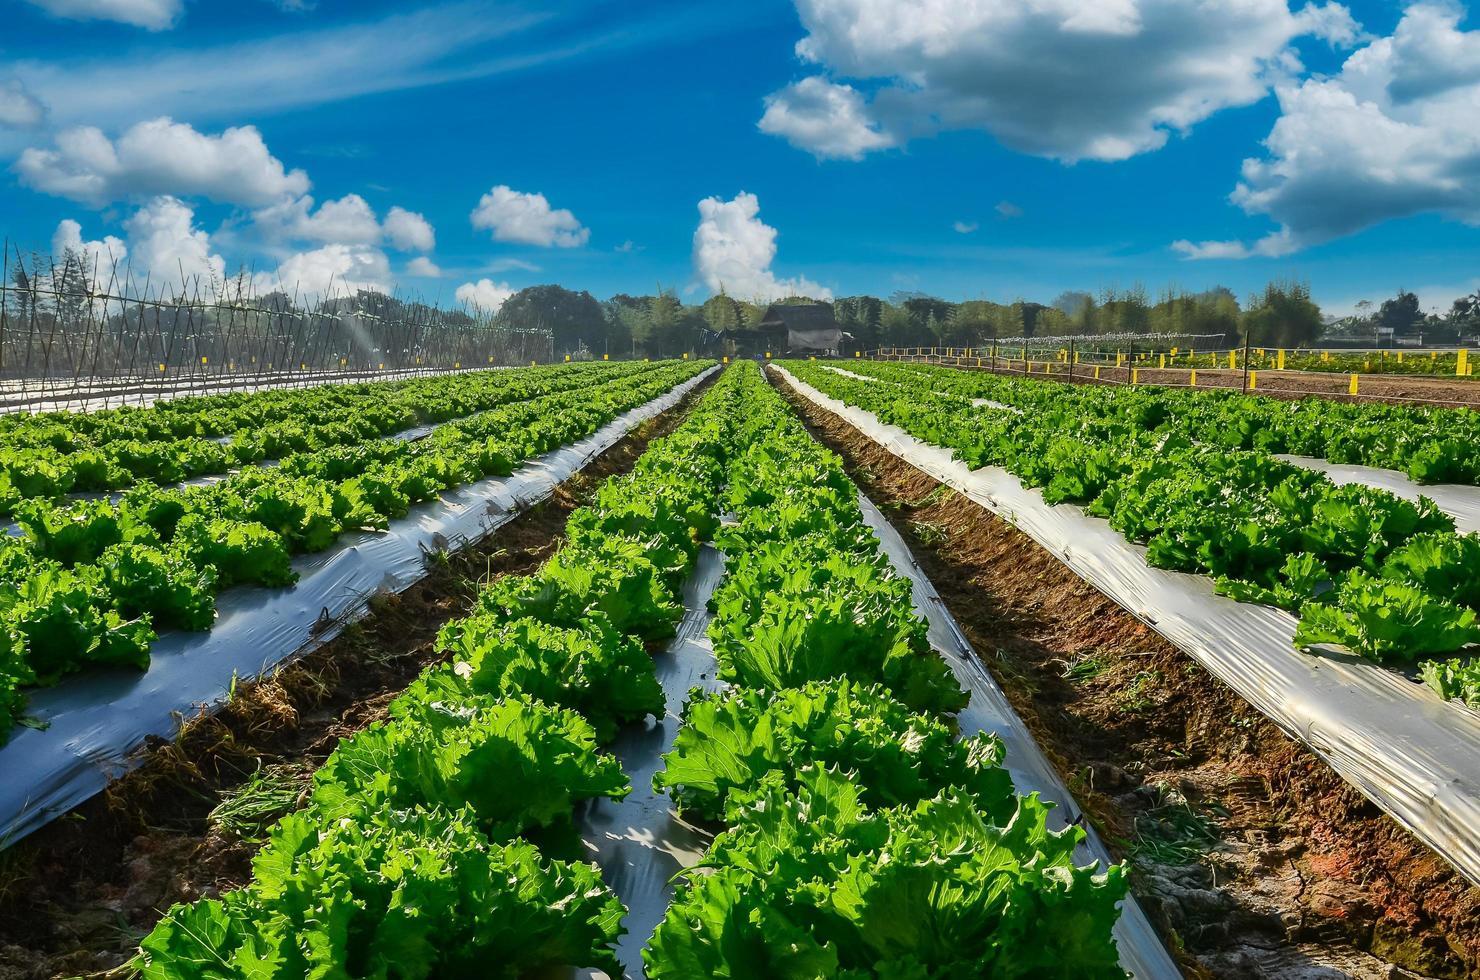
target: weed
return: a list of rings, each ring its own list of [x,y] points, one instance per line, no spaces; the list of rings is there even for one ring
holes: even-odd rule
[[[1150,863],[1178,866],[1197,863],[1220,842],[1216,818],[1228,815],[1221,808],[1196,806],[1182,794],[1163,782],[1152,785],[1157,794],[1158,804],[1136,816],[1134,827],[1134,840],[1118,842],[1135,858]]]
[[[260,769],[242,786],[222,794],[222,801],[209,814],[209,821],[221,831],[249,843],[259,842],[265,839],[268,828],[279,819],[295,809],[304,788],[303,773],[290,767],[271,766]]]
[[[1137,673],[1127,688],[1121,695],[1121,706],[1124,710],[1135,713],[1141,713],[1153,707],[1152,695],[1161,687],[1163,680],[1161,673],[1155,670],[1144,670]]]
[[[1061,676],[1069,680],[1077,682],[1083,682],[1091,680],[1105,671],[1110,665],[1110,660],[1104,653],[1097,651],[1084,653],[1065,663]]]
[[[947,540],[949,534],[944,527],[937,523],[922,521],[913,521],[911,523],[916,539],[925,546],[934,549]]]

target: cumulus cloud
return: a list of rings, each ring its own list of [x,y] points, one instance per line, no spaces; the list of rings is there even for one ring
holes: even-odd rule
[[[782,137],[794,146],[812,153],[819,158],[861,159],[866,153],[896,145],[896,138],[881,131],[877,122],[869,118],[862,93],[850,86],[831,82],[821,77],[810,77],[765,97],[765,112],[758,125],[762,132]]]
[[[116,276],[122,276],[128,255],[127,245],[116,236],[106,235],[100,240],[84,241],[80,223],[71,219],[63,219],[58,225],[52,237],[52,255],[57,260],[69,252],[80,257],[93,289],[106,288],[114,282]]]
[[[754,194],[742,192],[729,202],[713,196],[699,202],[700,221],[693,238],[693,265],[698,278],[712,291],[725,290],[729,295],[748,300],[770,301],[793,295],[803,295],[818,299],[832,299],[832,291],[803,277],[780,280],[770,268],[777,252],[776,229],[759,220],[759,200]]]
[[[348,194],[342,198],[325,202],[314,210],[314,197],[307,195],[281,202],[255,212],[254,221],[258,229],[272,241],[292,240],[361,245],[378,244],[382,236],[382,228],[372,207],[358,194]]]
[[[405,209],[394,205],[387,214],[383,228],[386,237],[394,247],[403,251],[431,252],[435,245],[435,233],[432,226],[423,215]]]
[[[430,278],[441,278],[442,270],[429,258],[425,256],[417,256],[410,261],[407,266],[408,275]]]
[[[360,290],[385,293],[389,291],[391,279],[389,260],[384,252],[372,246],[340,243],[330,243],[320,248],[295,254],[283,261],[275,272],[257,274],[252,282],[258,293],[278,291],[310,299],[351,294]]]
[[[22,183],[36,190],[98,207],[119,200],[162,194],[205,197],[216,202],[261,207],[305,194],[310,180],[302,170],[289,170],[270,153],[256,127],[230,127],[218,135],[202,134],[189,125],[162,117],[134,125],[113,141],[96,127],[74,127],[58,134],[54,148],[27,148],[14,166]]]
[[[1345,6],[1322,2],[1292,13],[1287,0],[1243,0],[1218,4],[1199,0],[957,0],[795,0],[807,35],[797,46],[798,54],[825,71],[771,95],[761,127],[821,156],[856,157],[941,130],[983,129],[1014,150],[1064,160],[1121,160],[1162,147],[1172,133],[1185,131],[1221,109],[1255,103],[1300,67],[1290,43],[1299,36],[1316,36],[1338,44],[1353,42],[1360,31]],[[831,79],[857,79],[873,94],[866,101],[861,90]]]
[[[958,220],[952,224],[953,230],[959,234],[970,234],[978,230],[979,226],[978,222],[970,222]]]
[[[159,196],[148,202],[124,222],[129,248],[133,256],[132,269],[135,278],[146,275],[156,288],[165,288],[193,295],[198,291],[204,295],[211,295],[212,284],[224,281],[225,263],[222,257],[212,252],[209,234],[194,227],[194,210],[181,201],[169,196]]]
[[[1381,38],[1351,55],[1338,74],[1283,86],[1278,91],[1281,113],[1265,143],[1268,154],[1245,161],[1231,201],[1249,214],[1269,216],[1279,229],[1248,245],[1236,241],[1176,242],[1172,247],[1190,258],[1240,258],[1281,255],[1351,234],[1384,221],[1424,212],[1480,226],[1480,128],[1480,31],[1461,31],[1462,9],[1452,4],[1427,2],[1408,7],[1391,37]]]
[[[0,126],[22,129],[31,129],[39,126],[46,119],[46,108],[42,102],[31,94],[19,79],[12,79],[0,83]]]
[[[105,20],[119,22],[156,31],[171,28],[182,13],[184,0],[26,0],[32,5],[43,9],[55,16],[73,20]]]
[[[498,185],[483,195],[471,216],[473,227],[482,230],[490,230],[495,240],[547,247],[577,247],[586,244],[589,239],[589,229],[583,227],[570,210],[552,208],[543,194],[518,192],[505,185]]]
[[[275,243],[306,242],[355,246],[378,246],[387,242],[397,250],[427,252],[435,246],[435,231],[424,216],[397,206],[391,208],[383,223],[371,205],[359,194],[349,194],[339,199],[326,201],[317,207],[311,194],[287,200],[253,212],[254,227],[267,241]]]
[[[516,291],[507,284],[495,282],[485,277],[474,283],[466,283],[456,288],[455,295],[457,301],[486,315],[496,314],[502,306]]]
[[[1003,200],[996,205],[994,209],[998,214],[1000,218],[1007,219],[1014,219],[1020,217],[1024,214],[1022,208],[1007,200]]]

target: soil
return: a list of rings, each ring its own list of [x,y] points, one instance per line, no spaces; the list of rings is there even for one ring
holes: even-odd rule
[[[460,552],[431,556],[426,577],[403,593],[372,596],[369,613],[328,643],[257,680],[241,684],[225,707],[187,720],[176,740],[148,745],[141,765],[89,802],[0,853],[0,980],[36,980],[118,970],[135,953],[138,941],[172,904],[213,896],[247,882],[260,834],[228,830],[210,813],[260,773],[271,775],[287,796],[275,812],[257,815],[259,827],[297,807],[314,771],[343,738],[384,717],[387,704],[440,656],[434,641],[442,624],[467,612],[482,585],[503,575],[531,573],[558,549],[569,513],[587,501],[604,478],[628,472],[651,440],[673,431],[711,382],[705,382],[673,408],[638,427],[562,485],[549,500],[517,517],[485,540]]]
[[[1480,977],[1480,888],[1476,888],[1212,676],[1008,523],[904,462],[840,419],[780,387],[820,440],[841,455],[852,477],[898,527],[972,643],[1111,847],[1132,865],[1134,893],[1190,977],[1309,978]]]
[[[1349,394],[1350,374],[1303,371],[1261,371],[1257,372],[1255,393],[1262,396],[1292,399],[1317,395],[1338,401],[1480,407],[1480,380],[1417,375],[1360,375],[1357,396]],[[1044,365],[1035,362],[1035,372],[1028,377],[1086,384],[1125,384],[1131,381],[1130,368],[1101,367],[1099,380],[1095,378],[1093,365],[1078,365],[1071,380],[1065,364],[1053,364],[1051,374],[1039,374]],[[1245,373],[1240,370],[1197,368],[1195,384],[1199,387],[1242,388]],[[1140,384],[1188,386],[1190,369],[1163,369],[1140,367],[1136,378]],[[900,358],[904,360],[926,360],[970,370],[993,371],[988,364],[978,368],[972,358]],[[1023,377],[1022,363],[1018,361],[1015,368],[999,367],[994,373]]]

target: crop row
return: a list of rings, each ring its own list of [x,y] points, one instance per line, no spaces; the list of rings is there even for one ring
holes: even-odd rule
[[[726,555],[726,574],[713,599],[711,634],[721,677],[735,685],[723,694],[690,697],[679,736],[654,785],[669,788],[684,812],[726,822],[695,873],[688,874],[643,956],[652,980],[753,976],[880,978],[962,976],[1124,976],[1111,934],[1126,887],[1123,868],[1075,867],[1072,853],[1085,834],[1076,827],[1050,831],[1047,806],[1035,796],[1017,797],[1001,763],[1003,746],[990,734],[957,741],[951,716],[967,699],[944,660],[930,647],[907,580],[894,573],[867,524],[839,460],[814,441],[749,364],[740,367],[748,395],[725,501],[739,519],[721,530],[716,542]]]
[[[630,475],[605,481],[592,503],[570,515],[566,545],[534,575],[502,577],[483,592],[472,615],[444,626],[438,640],[451,662],[430,669],[390,706],[391,718],[343,741],[316,776],[307,808],[281,822],[256,860],[253,884],[222,899],[175,907],[143,942],[138,964],[146,978],[286,977],[519,977],[564,964],[599,966],[620,975],[611,951],[625,911],[589,865],[566,860],[573,807],[579,800],[626,795],[628,782],[616,761],[597,750],[620,726],[664,711],[664,699],[644,644],[671,637],[682,612],[677,599],[703,539],[715,532],[723,458],[736,408],[736,386],[722,381],[673,435],[650,444]]]
[[[1048,416],[1053,425],[1084,424],[1109,437],[1150,432],[1152,438],[1175,437],[1218,448],[1306,456],[1343,464],[1356,464],[1400,470],[1418,483],[1480,484],[1480,413],[1467,408],[1340,403],[1317,397],[1292,400],[1247,397],[1233,389],[1077,386],[927,366],[871,363],[849,364],[849,370],[879,378],[914,384],[928,378],[934,391],[1007,404],[1037,417]]]
[[[9,418],[16,420],[0,430],[0,516],[12,515],[30,499],[56,499],[68,493],[122,490],[142,481],[163,485],[302,452],[323,451],[468,416],[502,405],[640,372],[642,365],[575,365],[468,374],[442,378],[183,399],[143,409],[118,409],[89,414],[59,412]]]
[[[624,909],[589,866],[568,859],[571,809],[579,800],[622,797],[628,784],[618,765],[596,748],[622,726],[664,709],[644,645],[670,637],[680,617],[679,590],[707,537],[735,549],[713,629],[724,675],[743,687],[713,700],[694,700],[665,775],[686,810],[729,822],[705,859],[712,872],[688,879],[645,954],[649,977],[765,976],[850,977],[939,975],[954,964],[1005,976],[1063,972],[1065,964],[1094,976],[1120,976],[1108,930],[1125,883],[1118,867],[1103,876],[1073,868],[1069,853],[1082,831],[1048,832],[1042,802],[1014,797],[994,738],[956,741],[948,716],[912,708],[960,707],[965,697],[925,645],[905,587],[881,562],[836,460],[811,443],[749,364],[732,367],[675,434],[651,445],[629,476],[606,481],[592,504],[571,515],[566,545],[534,576],[502,578],[484,591],[472,616],[445,627],[439,640],[452,662],[430,669],[391,708],[391,719],[344,741],[315,778],[308,807],[278,824],[256,861],[254,882],[222,899],[175,907],[144,942],[136,964],[150,980],[181,977],[519,977],[565,965],[595,966],[620,975],[612,951]],[[811,540],[816,567],[765,558],[797,538]],[[734,646],[745,621],[761,637],[743,654]],[[845,626],[861,615],[883,647]],[[814,606],[828,625],[814,635],[805,626]],[[741,512],[740,524],[720,530],[723,509]],[[809,575],[831,598],[810,597]],[[699,718],[726,719],[704,731]],[[814,641],[831,651],[813,660]]]
[[[810,363],[793,363],[787,369],[825,393],[871,413],[926,442],[948,448],[969,467],[1000,466],[1041,492],[1047,504],[1076,503],[1146,549],[1153,567],[1210,575],[1223,595],[1285,608],[1301,617],[1294,639],[1299,647],[1330,644],[1389,665],[1423,663],[1424,676],[1440,694],[1480,704],[1480,663],[1456,659],[1463,649],[1480,640],[1480,535],[1456,533],[1453,520],[1425,498],[1415,504],[1364,484],[1337,486],[1323,475],[1274,458],[1267,449],[1241,449],[1216,440],[1211,411],[1191,404],[1192,423],[1177,420],[1173,403],[1147,401],[1144,392],[1104,388],[1094,399],[1035,402],[1030,394],[1019,398],[1020,413],[973,406],[965,397],[940,392],[958,382],[947,371],[862,369],[894,383],[862,381]],[[972,374],[968,389],[1018,398],[1019,391],[979,384]],[[1138,410],[1155,405],[1168,414],[1160,418],[1139,417]],[[1128,400],[1123,411],[1112,405],[1116,397]]]
[[[99,500],[61,504],[33,500],[20,514],[23,536],[0,538],[0,729],[7,734],[23,702],[23,687],[48,684],[92,664],[146,668],[156,627],[207,631],[214,621],[216,592],[233,585],[287,586],[296,581],[291,555],[324,550],[348,530],[385,528],[415,503],[433,499],[442,491],[492,476],[506,476],[525,460],[592,433],[618,415],[649,400],[702,369],[702,365],[670,362],[622,372],[599,383],[509,404],[440,426],[428,439],[415,443],[389,439],[288,457],[277,469],[250,468],[209,486],[168,489],[138,486],[117,501]]]

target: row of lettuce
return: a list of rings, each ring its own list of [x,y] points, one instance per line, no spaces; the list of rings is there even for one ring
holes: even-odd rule
[[[276,467],[248,467],[212,485],[165,489],[141,484],[114,501],[30,502],[20,516],[21,536],[0,537],[0,741],[4,741],[23,706],[26,687],[53,684],[69,674],[98,664],[146,669],[157,629],[209,630],[214,623],[216,593],[233,585],[286,586],[296,581],[291,556],[324,550],[349,530],[384,529],[416,503],[433,500],[440,492],[489,477],[509,475],[523,461],[588,435],[617,416],[652,399],[703,369],[702,363],[670,362],[573,375],[555,385],[554,392],[511,402],[439,426],[423,441],[381,439],[290,455]],[[514,387],[532,394],[543,390],[552,378]]]
[[[636,370],[641,367],[590,364],[483,372],[439,378],[181,398],[145,408],[119,408],[90,413],[55,412],[0,417],[0,518],[20,512],[30,500],[56,500],[69,493],[118,491],[143,482],[168,485],[298,453],[342,447],[464,417],[511,402],[579,387]]]
[[[909,589],[882,561],[837,461],[813,443],[748,363],[730,369],[677,431],[651,445],[630,475],[611,479],[570,519],[565,547],[532,577],[503,577],[484,590],[472,615],[447,626],[439,638],[451,661],[431,669],[391,705],[391,718],[344,741],[316,776],[307,808],[281,822],[256,860],[253,883],[222,898],[174,908],[144,941],[135,965],[149,980],[240,977],[518,977],[578,965],[622,975],[613,952],[625,911],[591,866],[579,862],[571,813],[582,800],[622,798],[629,786],[617,762],[598,750],[619,728],[665,709],[647,649],[672,636],[682,613],[678,597],[703,541],[713,539],[727,551],[727,576],[714,598],[713,638],[728,693],[691,697],[679,739],[655,781],[693,818],[725,823],[700,867],[689,874],[644,954],[649,977],[780,976],[845,978],[941,976],[953,969],[1004,977],[1080,972],[1121,977],[1110,932],[1125,885],[1120,867],[1098,875],[1071,862],[1080,831],[1049,832],[1037,797],[1017,798],[1000,765],[1001,743],[986,735],[958,742],[949,714],[966,700],[911,612]],[[742,518],[722,528],[718,516],[728,509]]]
[[[1147,389],[1076,388],[916,365],[849,365],[850,371],[889,383],[850,377],[816,363],[796,362],[786,369],[825,394],[862,409],[930,444],[946,447],[971,468],[999,465],[1042,493],[1048,504],[1076,503],[1146,549],[1147,562],[1155,567],[1212,576],[1219,592],[1239,600],[1273,605],[1298,614],[1297,646],[1334,645],[1383,664],[1418,665],[1438,694],[1480,706],[1480,662],[1464,655],[1480,634],[1480,536],[1456,532],[1453,519],[1424,497],[1417,504],[1364,484],[1338,486],[1323,474],[1279,460],[1272,453],[1293,447],[1268,443],[1289,419],[1327,419],[1318,444],[1297,447],[1303,454],[1380,465],[1413,450],[1401,424],[1350,423],[1362,436],[1340,430],[1342,416],[1318,398],[1295,403]],[[1352,460],[1337,449],[1365,443],[1380,438],[1385,449]],[[1476,422],[1468,418],[1437,423],[1459,433]],[[972,405],[980,397],[1021,410],[1014,412]]]
[[[1306,456],[1342,464],[1355,464],[1399,470],[1421,484],[1450,483],[1480,485],[1480,414],[1471,409],[1340,402],[1315,397],[1293,400],[1245,397],[1237,390],[1217,388],[1192,389],[1151,386],[1119,387],[1049,384],[1037,379],[946,369],[927,365],[863,362],[847,366],[856,373],[913,384],[929,378],[933,391],[1006,404],[1036,416],[1051,416],[1056,427],[1084,424],[1105,435],[1144,433],[1226,449]]]
[[[741,375],[748,392],[724,502],[738,517],[717,535],[727,571],[714,596],[710,634],[726,692],[690,698],[675,746],[655,780],[686,812],[725,823],[697,870],[688,874],[643,955],[649,978],[784,976],[819,978],[1123,976],[1111,933],[1127,886],[1122,868],[1075,867],[1074,853],[1084,831],[1048,829],[1049,808],[1036,795],[1017,797],[1002,763],[1001,740],[984,734],[958,741],[953,716],[968,700],[946,662],[930,646],[907,579],[895,574],[864,519],[855,490],[837,458],[815,442],[751,365]]]

